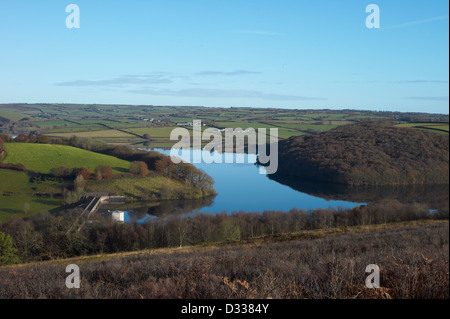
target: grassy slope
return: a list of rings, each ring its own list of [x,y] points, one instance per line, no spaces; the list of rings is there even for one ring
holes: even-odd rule
[[[24,118],[29,117],[25,115],[20,113],[7,110],[0,110],[0,117],[6,118],[12,122],[16,122],[19,121]]]
[[[27,173],[8,170],[0,170],[0,221],[6,221],[13,217],[17,217],[21,218],[39,212],[53,209],[57,207],[61,206],[61,199],[46,197],[40,197],[35,194],[38,192],[47,192],[51,190],[55,193],[59,192],[66,186],[64,182],[56,182],[50,181],[35,183],[30,182],[30,177]],[[27,202],[29,206],[29,210],[28,214],[23,211],[24,206]]]
[[[169,197],[165,199],[171,199],[169,195],[175,196],[175,190],[184,187],[181,183],[162,176],[150,177],[124,177],[119,179],[96,181],[88,181],[87,190],[91,192],[114,191],[119,195],[130,196],[144,198],[150,198],[152,195],[158,197],[161,192],[165,189],[167,194],[164,195]]]
[[[43,173],[49,173],[52,167],[65,166],[71,168],[75,168],[84,166],[93,172],[96,166],[102,164],[111,166],[116,174],[128,170],[130,163],[126,161],[118,159],[114,157],[96,153],[68,146],[60,145],[39,144],[21,143],[5,143],[5,147],[7,155],[4,159],[4,163],[21,163],[25,165],[27,169]]]
[[[100,164],[104,164],[112,166],[115,173],[121,173],[128,170],[130,163],[127,161],[121,160],[114,157],[87,151],[68,146],[56,145],[21,143],[6,143],[5,147],[7,151],[7,155],[4,160],[5,163],[22,163],[29,169],[38,172],[45,173],[49,173],[51,168],[61,166],[65,166],[72,168],[86,166],[93,172],[96,166]],[[12,217],[23,217],[43,211],[50,210],[62,206],[62,198],[51,198],[48,196],[40,197],[37,193],[60,193],[64,187],[68,187],[67,182],[46,181],[44,182],[32,182],[28,173],[6,170],[0,170],[0,221],[4,221],[8,220]],[[28,209],[23,209],[28,206]]]

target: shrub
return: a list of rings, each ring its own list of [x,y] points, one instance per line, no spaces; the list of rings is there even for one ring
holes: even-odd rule
[[[88,168],[84,167],[79,168],[75,169],[75,176],[82,176],[84,180],[88,180],[90,178],[91,174],[91,173]]]
[[[148,167],[146,163],[142,161],[135,161],[131,163],[130,168],[130,173],[131,173],[138,176],[147,176],[149,173]]]
[[[0,232],[0,266],[18,263],[19,259],[17,255],[17,250],[13,245],[12,239],[10,235]]]
[[[61,167],[52,168],[50,171],[50,175],[57,177],[66,178],[73,176],[73,170],[64,166],[59,166]]]
[[[114,175],[111,166],[107,165],[98,165],[95,169],[94,173],[97,180],[108,179],[113,179]]]

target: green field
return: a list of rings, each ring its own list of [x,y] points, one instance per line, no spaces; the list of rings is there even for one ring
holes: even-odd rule
[[[65,125],[70,126],[68,125],[73,125],[72,123],[62,120],[58,121],[46,121],[35,123],[41,127],[56,126],[60,126]]]
[[[111,180],[95,181],[89,181],[86,191],[93,192],[115,191],[118,195],[145,197],[152,196],[152,194],[159,194],[163,188],[171,189],[166,196],[174,195],[174,190],[183,186],[182,183],[174,181],[162,176],[158,176],[154,177],[143,177],[139,178],[133,177],[125,177]]]
[[[150,147],[161,147],[170,148],[175,143],[169,139],[171,130],[176,127],[178,122],[190,122],[195,119],[199,119],[208,126],[222,128],[267,128],[274,127],[278,128],[278,135],[281,140],[293,136],[307,134],[315,134],[332,129],[339,126],[370,120],[378,120],[382,119],[394,121],[403,126],[429,130],[443,134],[448,134],[448,115],[440,114],[366,111],[361,110],[299,109],[256,108],[177,106],[125,105],[70,104],[17,104],[0,106],[0,117],[2,112],[6,115],[7,121],[14,123],[13,129],[0,121],[0,131],[12,135],[40,131],[40,134],[52,137],[69,137],[73,135],[90,138],[101,142],[113,144],[123,144]],[[145,133],[150,134],[150,140],[142,137]],[[155,121],[144,121],[151,118]],[[21,117],[29,117],[28,121]]]
[[[63,200],[61,196],[52,196],[56,194],[61,194],[64,188],[70,187],[71,182],[62,180],[34,180],[33,175],[25,172],[16,171],[4,169],[0,169],[0,221],[6,221],[13,217],[23,217],[44,211],[49,211],[57,208],[63,206]],[[111,166],[115,174],[127,172],[130,165],[128,161],[121,160],[114,157],[96,153],[68,146],[60,145],[43,144],[21,143],[5,143],[5,147],[7,154],[3,161],[6,163],[22,163],[30,170],[42,173],[49,173],[52,167],[65,166],[71,168],[76,168],[84,166],[93,172],[96,166],[102,164]]]
[[[449,124],[447,123],[406,123],[402,124],[399,124],[396,126],[401,127],[420,129],[428,130],[433,131],[438,133],[447,134],[449,133]]]
[[[114,173],[119,173],[127,171],[130,165],[128,161],[121,160],[114,157],[96,153],[68,146],[60,145],[21,143],[5,143],[5,147],[7,154],[3,161],[6,163],[21,163],[25,165],[27,169],[42,173],[49,173],[52,168],[63,166],[70,168],[78,168],[82,166],[86,167],[93,172],[96,166],[102,164],[112,166]]]
[[[168,148],[172,147],[177,141],[170,141],[170,137],[171,133],[177,126],[169,126],[167,127],[161,127],[139,128],[135,128],[125,129],[125,131],[142,136],[145,134],[150,134],[150,143],[151,147],[155,147]],[[141,139],[141,143],[146,140]]]
[[[3,169],[0,172],[0,221],[6,221],[13,217],[20,217],[20,218],[44,211],[51,210],[56,208],[62,205],[62,199],[57,197],[53,198],[49,196],[38,196],[37,193],[59,193],[63,188],[69,186],[64,182],[51,181],[39,182],[33,182],[27,173]],[[28,206],[29,211],[25,208]]]
[[[165,138],[169,139],[171,133],[173,129],[177,128],[177,126],[171,126],[169,127],[161,127],[141,128],[136,128],[125,130],[132,133],[140,135],[149,134],[153,138]]]
[[[74,136],[86,138],[99,138],[103,139],[112,138],[133,138],[134,136],[127,133],[125,133],[121,131],[109,129],[110,130],[106,130],[102,129],[104,130],[82,132],[66,133],[50,133],[46,134],[47,136],[52,137],[60,137],[69,138],[72,136]]]
[[[0,108],[0,117],[4,118],[12,122],[16,122],[28,117],[27,115],[21,114],[20,113],[7,110],[1,110]]]
[[[100,125],[95,124],[87,125],[71,124],[66,127],[55,128],[53,129],[45,130],[45,134],[56,133],[63,133],[70,134],[68,133],[87,132],[102,130],[105,130],[105,127]]]

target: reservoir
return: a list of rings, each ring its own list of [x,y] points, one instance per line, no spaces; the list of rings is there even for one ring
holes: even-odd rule
[[[110,207],[102,207],[100,212],[105,213],[109,210],[120,210],[125,212],[125,222],[143,222],[148,218],[155,218],[174,214],[207,213],[215,214],[225,212],[229,214],[236,212],[288,211],[294,208],[301,209],[306,211],[318,209],[350,209],[367,203],[396,201],[404,203],[426,203],[432,209],[436,209],[448,207],[449,197],[449,185],[410,185],[406,186],[356,187],[341,185],[301,181],[297,179],[289,179],[260,173],[260,167],[256,165],[256,155],[244,154],[244,163],[225,163],[225,156],[236,156],[236,154],[222,154],[222,163],[206,163],[192,164],[203,170],[214,179],[217,196],[203,199],[193,200],[150,202],[139,202]],[[170,149],[150,149],[166,155],[170,155]],[[191,150],[191,157],[202,155],[203,150]]]
[[[150,216],[160,216],[173,213],[187,213],[196,212],[217,214],[224,211],[228,213],[243,211],[250,212],[262,212],[266,210],[277,210],[286,211],[295,208],[307,210],[321,208],[352,208],[363,203],[360,202],[336,199],[328,199],[318,196],[311,195],[297,190],[271,179],[265,174],[260,174],[260,168],[256,164],[256,155],[244,153],[245,163],[225,163],[225,154],[222,154],[223,159],[222,163],[208,163],[193,164],[198,168],[203,170],[214,179],[217,196],[203,200],[167,201],[158,204],[142,202],[120,207],[120,209],[125,211],[125,221],[136,221],[141,222]],[[170,155],[170,149],[151,149],[166,155]],[[192,156],[199,156],[193,152],[206,152],[202,150],[191,150]]]

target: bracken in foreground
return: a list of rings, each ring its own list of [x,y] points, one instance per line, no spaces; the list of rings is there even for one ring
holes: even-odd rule
[[[156,250],[98,261],[67,260],[62,262],[27,265],[0,269],[0,298],[202,298],[398,298],[449,298],[449,222],[432,223],[385,227],[354,229],[348,232],[336,233],[317,239],[288,241],[279,243],[242,244],[217,247]],[[68,263],[78,263],[81,271],[81,289],[67,289],[65,285],[65,268]],[[377,264],[380,268],[382,289],[369,289],[365,287],[366,269],[367,264]]]

